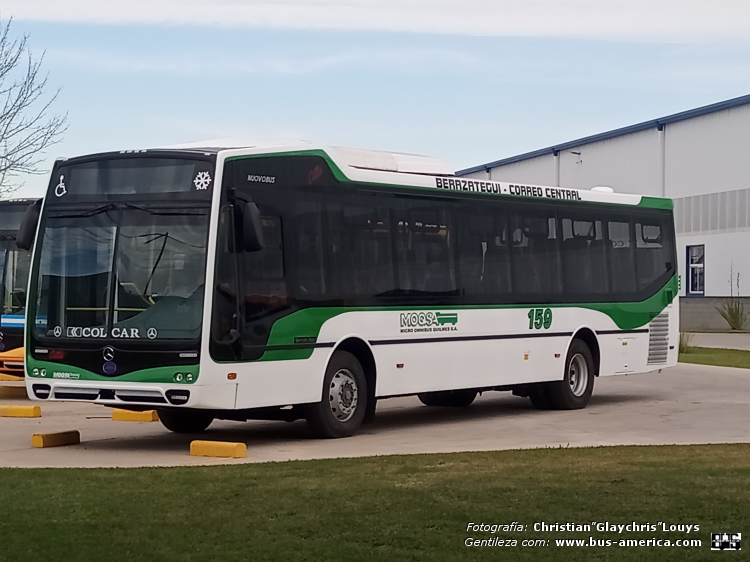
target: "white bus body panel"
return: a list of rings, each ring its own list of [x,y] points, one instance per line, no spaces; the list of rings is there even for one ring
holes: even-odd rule
[[[574,334],[583,329],[589,329],[596,335],[601,355],[600,376],[652,371],[676,364],[679,332],[676,306],[669,305],[669,344],[673,347],[666,361],[656,364],[648,364],[650,335],[647,328],[631,331],[621,331],[610,317],[598,311],[575,307],[551,307],[554,321],[548,330],[528,329],[528,313],[533,307],[498,309],[466,309],[449,311],[459,315],[455,331],[401,333],[400,311],[365,311],[345,312],[325,322],[320,331],[318,342],[340,343],[348,338],[358,338],[369,345],[376,363],[376,396],[381,397],[460,388],[477,388],[559,380],[563,377],[566,354]],[[228,372],[236,372],[238,385],[236,409],[315,402],[321,400],[324,372],[335,347],[315,348],[309,359],[247,362],[240,364],[212,364],[201,368],[201,383],[208,384],[208,373],[220,371],[225,381]],[[455,338],[466,340],[427,342],[433,338]]]

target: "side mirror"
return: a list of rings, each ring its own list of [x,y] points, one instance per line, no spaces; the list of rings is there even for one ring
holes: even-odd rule
[[[241,207],[242,225],[242,243],[243,249],[247,252],[253,252],[263,250],[263,244],[262,219],[260,212],[255,203],[249,202],[243,202]]]
[[[35,237],[40,215],[42,199],[33,203],[27,208],[18,231],[16,239],[16,246],[20,249],[28,251],[33,247]]]

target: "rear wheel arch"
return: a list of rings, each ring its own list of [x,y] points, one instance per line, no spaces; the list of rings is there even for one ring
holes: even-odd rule
[[[594,380],[599,371],[599,350],[596,338],[589,329],[579,329],[571,340],[566,352],[562,380],[531,384],[528,390],[528,395],[535,407],[542,410],[550,409],[563,410],[580,409],[586,407],[593,392]]]
[[[576,338],[587,344],[592,356],[594,364],[594,376],[598,377],[600,372],[601,359],[600,350],[598,339],[594,331],[586,327],[584,327],[577,330],[570,341],[568,347],[569,350]]]

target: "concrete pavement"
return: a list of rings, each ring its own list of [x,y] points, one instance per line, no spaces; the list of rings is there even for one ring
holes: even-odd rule
[[[199,438],[247,443],[248,459],[230,460],[191,457],[188,452],[192,436],[173,435],[157,423],[112,422],[109,408],[77,403],[42,403],[43,418],[33,419],[0,418],[0,467],[119,467],[224,464],[322,458],[546,447],[750,442],[750,370],[682,364],[662,372],[597,379],[590,406],[580,411],[536,411],[527,399],[516,398],[507,393],[487,393],[466,409],[426,408],[414,397],[385,400],[378,405],[376,421],[351,438],[335,440],[311,440],[305,422],[216,422]],[[83,442],[79,445],[48,449],[31,449],[32,433],[60,431],[79,428]],[[0,398],[0,404],[22,403],[23,401]]]
[[[698,347],[718,348],[742,350],[750,350],[750,333],[693,333],[690,345]]]

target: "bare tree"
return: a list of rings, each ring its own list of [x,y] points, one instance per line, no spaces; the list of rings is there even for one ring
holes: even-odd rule
[[[14,39],[10,33],[12,17],[0,30],[0,198],[8,195],[23,185],[15,181],[18,175],[44,173],[40,166],[44,160],[44,150],[59,141],[67,126],[67,115],[49,115],[50,107],[58,97],[59,89],[49,96],[45,94],[47,87],[47,76],[41,76],[40,71],[44,56],[35,59],[28,45],[28,35]]]

